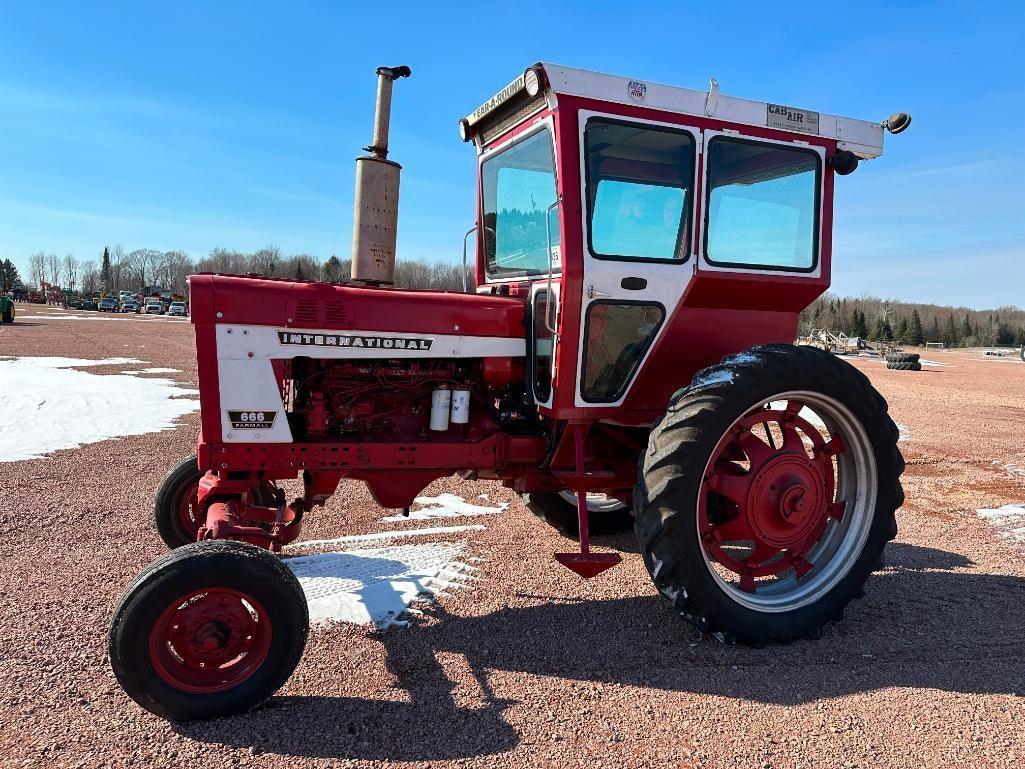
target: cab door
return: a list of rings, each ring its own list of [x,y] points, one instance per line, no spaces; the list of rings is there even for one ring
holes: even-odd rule
[[[581,110],[579,117],[581,159],[583,234],[583,277],[575,406],[609,408],[621,405],[693,278],[696,264],[695,195],[701,134],[697,128]]]

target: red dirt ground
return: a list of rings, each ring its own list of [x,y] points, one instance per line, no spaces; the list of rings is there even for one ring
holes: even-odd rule
[[[194,414],[172,431],[97,443],[31,461],[0,464],[0,602],[0,766],[371,766],[438,766],[1021,767],[1025,759],[1025,568],[1020,553],[977,518],[975,509],[1025,502],[1025,479],[993,463],[1025,468],[1025,363],[985,360],[978,352],[928,352],[926,358],[951,365],[914,372],[888,371],[879,361],[855,360],[889,400],[894,419],[907,428],[906,504],[899,514],[900,533],[887,552],[887,564],[839,624],[828,626],[821,640],[755,650],[721,645],[678,620],[659,602],[629,536],[598,541],[624,550],[624,565],[588,583],[553,563],[550,554],[571,544],[530,515],[514,495],[496,485],[445,479],[430,489],[512,503],[506,513],[470,536],[471,553],[485,560],[473,586],[446,597],[408,627],[379,632],[351,624],[314,629],[298,671],[266,707],[243,717],[191,724],[167,723],[140,709],[120,691],[104,654],[109,616],[123,588],[146,563],[164,552],[151,523],[151,498],[167,469],[193,450],[198,419]],[[0,355],[125,356],[183,370],[174,378],[195,385],[193,330],[188,323],[129,318],[114,320],[23,320],[0,331]],[[323,511],[310,516],[307,538],[376,531],[381,512],[358,483],[348,483]]]

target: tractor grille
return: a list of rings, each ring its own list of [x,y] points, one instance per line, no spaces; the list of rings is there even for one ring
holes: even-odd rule
[[[314,327],[318,324],[318,307],[317,302],[310,300],[297,300],[295,308],[294,320],[296,325],[304,325]]]
[[[344,324],[347,319],[347,314],[345,302],[335,300],[327,302],[324,315],[325,321],[329,324]]]

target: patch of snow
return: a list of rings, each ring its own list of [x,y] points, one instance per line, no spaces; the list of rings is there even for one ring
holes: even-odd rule
[[[995,509],[977,509],[978,516],[988,522],[1002,536],[1018,542],[1025,542],[1025,505],[1006,505]]]
[[[134,358],[112,358],[97,360],[51,357],[0,357],[0,435],[0,462],[35,459],[55,451],[113,438],[150,433],[172,428],[181,416],[199,410],[199,401],[181,396],[196,393],[167,379],[154,379],[118,374],[107,375],[76,370],[85,367],[144,363]]]
[[[923,366],[944,367],[955,367],[957,366],[954,364],[934,361],[921,358],[920,357],[919,361]]]
[[[491,507],[475,505],[466,501],[461,497],[451,494],[442,494],[436,497],[417,497],[414,502],[425,507],[418,510],[411,510],[408,517],[400,514],[385,517],[380,521],[390,523],[417,520],[428,520],[440,518],[465,517],[500,514],[508,507],[508,503],[501,503],[496,507]]]
[[[287,558],[285,562],[297,577],[307,598],[311,623],[345,622],[374,625],[379,628],[403,623],[401,616],[410,611],[410,605],[419,598],[427,598],[467,586],[476,568],[459,559],[466,547],[465,543],[424,543],[337,552]]]
[[[1015,477],[1025,477],[1025,469],[1008,463],[1004,463],[997,461],[993,461],[992,465],[999,468],[1009,475]]]
[[[699,371],[692,380],[688,389],[693,391],[701,388],[719,384],[732,382],[734,377],[733,371],[723,366]]]
[[[181,370],[173,368],[154,367],[139,370],[137,371],[124,371],[121,373],[130,375],[139,374],[151,374],[174,373],[181,373]]]

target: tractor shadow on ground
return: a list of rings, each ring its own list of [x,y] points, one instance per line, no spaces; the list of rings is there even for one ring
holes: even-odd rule
[[[231,744],[291,755],[401,760],[433,760],[502,753],[516,746],[520,738],[502,715],[511,702],[498,700],[489,688],[488,673],[498,671],[638,687],[642,689],[705,694],[777,705],[797,705],[890,687],[939,689],[953,692],[1025,695],[1025,578],[965,572],[975,564],[956,553],[898,543],[887,548],[887,569],[871,577],[866,597],[849,605],[844,622],[826,627],[822,639],[756,649],[724,645],[689,628],[653,594],[613,600],[557,601],[521,594],[524,603],[479,617],[454,616],[438,608],[412,626],[379,634],[387,653],[387,666],[410,695],[407,702],[317,697],[278,697],[262,710],[239,719],[176,726],[181,733],[198,740]],[[458,707],[452,696],[453,687],[437,659],[436,652],[464,655],[487,698],[485,707]],[[560,709],[557,702],[537,702],[524,707]]]

